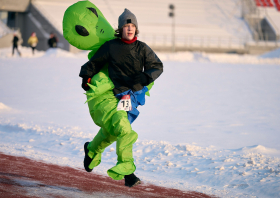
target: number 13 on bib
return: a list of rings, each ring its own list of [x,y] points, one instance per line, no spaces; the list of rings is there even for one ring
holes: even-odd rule
[[[122,97],[117,106],[117,110],[131,111],[132,109],[131,100],[130,95],[126,95],[122,96]]]

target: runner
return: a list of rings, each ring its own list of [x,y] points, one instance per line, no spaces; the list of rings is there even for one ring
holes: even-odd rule
[[[140,179],[134,175],[136,168],[134,162],[132,150],[133,145],[139,136],[131,127],[131,123],[135,120],[139,113],[136,106],[145,104],[145,93],[149,90],[146,86],[155,81],[160,76],[163,71],[163,66],[160,60],[149,46],[137,39],[138,32],[138,24],[135,15],[126,8],[123,13],[119,16],[118,25],[115,35],[117,38],[106,42],[102,45],[91,59],[81,67],[80,75],[79,76],[83,78],[82,83],[82,88],[86,91],[91,90],[88,84],[93,76],[99,73],[106,63],[108,63],[108,70],[109,76],[114,85],[113,93],[117,99],[122,99],[118,106],[119,111],[113,115],[111,123],[111,130],[109,131],[102,127],[92,142],[86,142],[84,146],[85,152],[85,156],[84,163],[85,169],[89,172],[101,162],[97,159],[101,158],[101,154],[107,146],[116,141],[118,161],[116,166],[108,170],[108,175],[115,180],[119,180],[125,178],[125,185],[131,187],[140,183]],[[127,104],[127,109],[123,105],[123,109],[121,104]]]

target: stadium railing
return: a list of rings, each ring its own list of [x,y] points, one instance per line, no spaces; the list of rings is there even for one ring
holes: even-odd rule
[[[213,52],[229,52],[244,53],[248,53],[247,46],[251,46],[259,48],[263,48],[265,52],[267,47],[272,49],[280,47],[280,43],[276,41],[262,40],[264,41],[253,41],[252,38],[246,37],[242,37],[238,38],[236,37],[214,36],[209,36],[187,35],[189,36],[183,35],[177,35],[175,39],[175,51],[188,50],[193,50]],[[139,39],[145,42],[152,48],[161,51],[169,51],[172,47],[172,40],[171,35],[150,35],[152,34],[146,35],[140,34]],[[265,38],[269,38],[266,35]]]

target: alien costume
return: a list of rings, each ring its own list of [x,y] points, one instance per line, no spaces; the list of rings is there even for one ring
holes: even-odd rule
[[[90,143],[86,143],[84,148],[86,155],[84,161],[85,169],[89,172],[101,163],[101,156],[106,147],[116,141],[117,164],[107,171],[108,175],[115,180],[122,180],[124,176],[132,174],[136,169],[134,162],[132,150],[133,145],[139,136],[131,127],[131,123],[135,120],[139,113],[136,107],[145,103],[144,94],[149,95],[148,90],[152,88],[153,82],[162,72],[162,64],[151,49],[145,43],[138,41],[131,44],[122,43],[121,39],[114,39],[114,30],[97,7],[89,1],[80,1],[69,7],[65,12],[63,20],[63,34],[69,43],[78,48],[84,50],[93,50],[88,54],[89,61],[81,68],[80,77],[88,77],[92,80],[87,84],[90,88],[86,93],[90,114],[95,124],[101,127],[98,133]],[[117,105],[121,94],[130,94],[135,100],[132,105],[133,109],[129,112],[122,110],[117,111]],[[144,84],[130,84],[134,73],[144,73],[148,81]],[[128,54],[119,53],[122,48],[129,48],[129,50],[125,50]]]

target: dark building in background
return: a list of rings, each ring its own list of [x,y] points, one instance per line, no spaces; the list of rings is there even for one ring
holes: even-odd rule
[[[64,38],[62,34],[40,13],[32,3],[31,0],[0,0],[0,12],[7,12],[7,19],[3,19],[2,22],[6,20],[6,25],[13,30],[9,32],[7,31],[1,33],[2,37],[0,39],[0,47],[3,47],[9,41],[12,36],[13,31],[19,31],[19,35],[20,34],[23,41],[22,46],[29,46],[27,43],[28,38],[30,37],[32,32],[36,32],[39,42],[37,46],[37,50],[45,50],[49,49],[48,40],[50,36],[50,33],[54,33],[57,37],[59,41],[58,47],[68,51],[73,51],[68,42]]]

